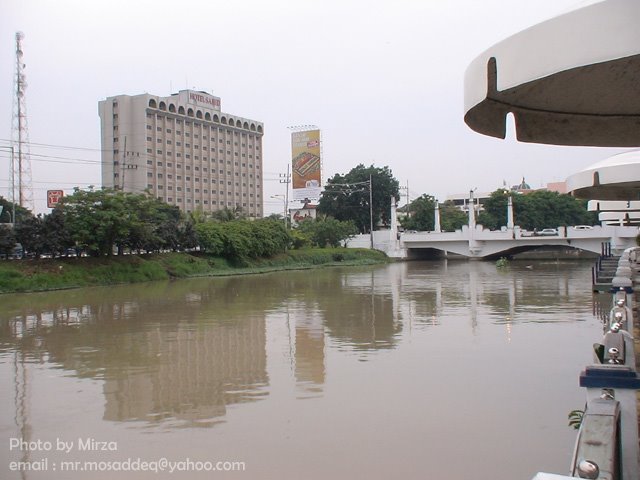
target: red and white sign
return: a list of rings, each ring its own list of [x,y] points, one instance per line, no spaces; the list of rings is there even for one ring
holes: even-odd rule
[[[55,208],[63,197],[64,193],[63,194],[63,190],[47,190],[47,207],[50,208]]]

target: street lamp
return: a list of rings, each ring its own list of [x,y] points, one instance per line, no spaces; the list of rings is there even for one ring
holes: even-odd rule
[[[287,200],[284,195],[271,195],[270,198],[278,199],[282,201],[283,203],[284,213],[283,218],[284,216],[284,221],[285,229],[289,228],[288,227],[287,210]]]

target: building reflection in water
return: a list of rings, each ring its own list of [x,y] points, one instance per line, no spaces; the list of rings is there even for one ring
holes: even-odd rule
[[[306,312],[302,309],[296,309],[297,313],[295,317],[295,376],[296,384],[306,392],[312,395],[322,393],[322,387],[325,381],[325,335],[323,317],[316,311],[312,310]]]
[[[106,399],[104,419],[121,421],[128,420],[139,420],[157,422],[175,422],[181,426],[209,426],[225,414],[227,405],[252,401],[266,394],[261,388],[267,385],[265,340],[266,336],[264,320],[253,320],[249,322],[241,322],[231,325],[207,325],[200,329],[180,328],[171,332],[165,332],[160,329],[144,333],[142,338],[123,338],[120,348],[124,350],[144,349],[143,355],[151,360],[156,359],[154,367],[141,369],[133,364],[122,368],[108,369],[105,373],[104,393]]]

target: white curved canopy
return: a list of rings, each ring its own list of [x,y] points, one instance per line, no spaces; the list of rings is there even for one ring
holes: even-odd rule
[[[640,0],[606,0],[593,3],[553,18],[514,35],[486,50],[471,63],[465,74],[465,122],[476,132],[505,139],[505,117],[510,112],[514,113],[518,141],[560,145],[575,145],[617,147],[640,147]]]
[[[577,197],[602,200],[640,200],[640,150],[612,156],[605,160],[596,163],[579,172],[574,174],[567,178],[567,190]]]

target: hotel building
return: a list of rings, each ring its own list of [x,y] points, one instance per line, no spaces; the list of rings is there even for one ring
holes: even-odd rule
[[[263,123],[221,112],[220,98],[199,91],[183,90],[166,98],[148,94],[115,96],[99,102],[102,150],[102,186],[140,194],[146,190],[157,198],[186,212],[197,210],[212,212],[225,208],[238,209],[250,217],[263,217],[262,179],[262,149]]]

